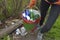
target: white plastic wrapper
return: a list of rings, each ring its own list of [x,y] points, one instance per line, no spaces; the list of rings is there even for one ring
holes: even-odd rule
[[[26,16],[28,21],[29,19],[30,21],[30,17],[28,16]]]
[[[16,29],[16,33],[18,36],[21,32],[19,29]]]
[[[21,27],[21,35],[24,36],[27,34],[26,29],[23,27]]]
[[[19,29],[20,28],[16,29],[16,35],[20,35],[19,34],[22,36],[25,36],[27,33],[25,28],[23,27],[22,27]]]
[[[26,13],[21,14],[23,15],[23,17],[27,16],[24,14]]]

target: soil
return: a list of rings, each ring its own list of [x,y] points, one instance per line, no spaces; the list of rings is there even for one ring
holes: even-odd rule
[[[36,34],[28,34],[25,36],[20,36],[22,35],[15,36],[17,35],[13,36],[13,40],[36,40]]]

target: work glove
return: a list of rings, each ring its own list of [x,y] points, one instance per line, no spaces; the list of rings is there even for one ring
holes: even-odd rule
[[[60,0],[58,0],[58,1],[53,4],[55,4],[60,5]]]

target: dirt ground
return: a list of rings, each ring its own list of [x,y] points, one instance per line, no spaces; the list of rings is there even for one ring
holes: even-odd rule
[[[35,31],[34,33],[28,33],[28,34],[24,36],[19,35],[15,35],[13,32],[13,40],[36,40],[37,36],[37,33],[39,32]],[[8,26],[10,26],[12,22],[11,20],[7,20],[6,22]],[[14,19],[14,22],[21,21],[18,19]]]
[[[33,33],[35,34],[27,34],[26,36],[16,35],[13,36],[13,40],[36,40],[37,36],[37,33]]]
[[[34,33],[28,33],[28,34],[24,36],[18,35],[13,34],[13,40],[36,40],[37,32],[36,30]],[[10,20],[8,20],[7,23],[7,25],[11,25],[12,21]],[[14,22],[21,21],[19,19],[15,19],[13,20]]]

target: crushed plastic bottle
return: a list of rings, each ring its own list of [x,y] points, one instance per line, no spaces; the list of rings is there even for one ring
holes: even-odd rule
[[[21,27],[21,36],[25,36],[27,33],[25,28],[23,27]]]
[[[22,26],[21,28],[17,28],[16,31],[16,35],[18,35],[25,36],[27,33],[26,29]]]
[[[21,32],[19,28],[17,29],[16,30],[16,35],[19,35]]]

